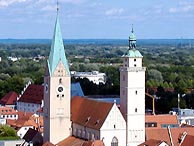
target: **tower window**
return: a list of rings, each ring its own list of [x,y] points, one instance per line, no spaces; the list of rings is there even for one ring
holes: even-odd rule
[[[134,62],[136,62],[136,59],[134,59]]]
[[[114,125],[114,130],[116,127],[116,125]]]
[[[60,85],[62,83],[62,79],[60,77],[59,81]]]
[[[135,91],[136,96],[137,95],[137,91]]]
[[[136,64],[134,64],[134,67],[136,67]]]
[[[137,108],[135,108],[135,112],[137,113]]]

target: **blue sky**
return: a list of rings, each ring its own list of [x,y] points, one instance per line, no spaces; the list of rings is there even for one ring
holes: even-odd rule
[[[137,38],[143,39],[174,38],[194,38],[194,0],[59,0],[60,8],[60,20],[63,37],[65,39],[92,39],[96,38],[115,39],[126,39],[129,35],[131,30],[131,26],[133,23]],[[56,14],[56,0],[0,0],[0,39],[11,38],[25,39],[26,38],[45,38],[51,39],[52,37]]]

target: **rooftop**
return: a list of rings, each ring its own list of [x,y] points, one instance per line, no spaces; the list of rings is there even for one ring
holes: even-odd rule
[[[41,104],[41,103],[43,99],[44,86],[40,85],[36,85],[33,84],[29,85],[18,101],[19,102],[25,102],[30,103]]]
[[[71,104],[72,122],[80,125],[89,127],[90,128],[99,130],[104,122],[107,116],[113,105],[113,103],[103,102],[101,102],[89,99],[76,96],[72,98],[71,103]],[[89,111],[91,112],[88,112]]]
[[[1,97],[0,104],[5,105],[15,105],[16,99],[17,101],[18,94],[16,92],[12,91],[10,92],[3,97],[2,98]]]

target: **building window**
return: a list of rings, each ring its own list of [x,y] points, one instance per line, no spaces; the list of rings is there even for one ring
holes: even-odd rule
[[[134,64],[134,67],[136,67],[136,64]]]
[[[135,112],[137,113],[137,108],[135,108]]]
[[[134,59],[134,62],[136,62],[136,59]]]
[[[116,125],[114,125],[114,130],[116,127]]]
[[[118,146],[118,139],[115,137],[113,137],[111,144],[111,146]]]
[[[136,96],[137,95],[137,91],[135,91]]]

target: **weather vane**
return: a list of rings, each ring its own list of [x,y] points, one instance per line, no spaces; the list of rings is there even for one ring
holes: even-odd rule
[[[131,30],[132,34],[134,32],[133,25],[132,23],[132,32]]]
[[[59,1],[57,0],[57,13],[59,10]]]

